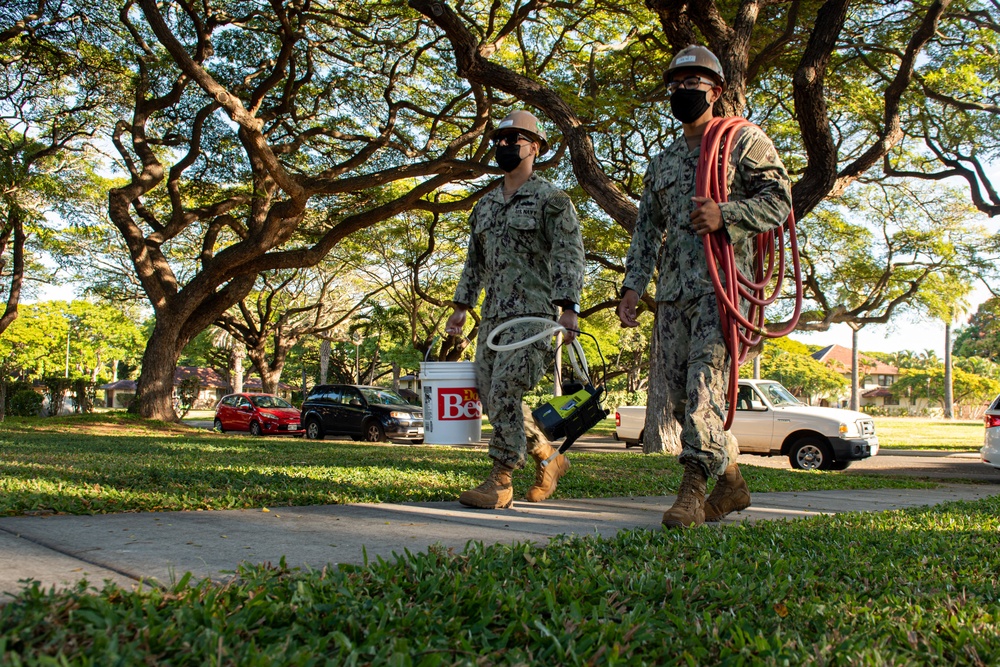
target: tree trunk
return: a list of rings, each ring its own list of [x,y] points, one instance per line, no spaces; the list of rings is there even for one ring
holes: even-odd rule
[[[26,239],[21,211],[17,206],[11,206],[8,211],[8,219],[0,233],[0,268],[10,276],[10,282],[7,290],[7,300],[3,311],[0,315],[0,334],[2,334],[18,316],[18,307],[25,270],[25,254],[24,250]],[[8,270],[3,259],[3,255],[12,236],[13,244],[11,249],[12,265]]]
[[[662,367],[663,359],[657,325],[654,321],[650,352],[649,379],[647,390],[647,405],[642,446],[644,454],[659,453],[669,453],[677,456],[681,450],[680,427],[673,415],[673,407],[668,400],[665,379],[666,375]],[[663,406],[663,410],[649,409],[650,406]]]
[[[164,317],[157,317],[153,332],[147,344],[142,360],[142,371],[138,380],[135,398],[130,410],[143,418],[167,421],[177,421],[177,416],[173,404],[174,375],[180,354],[187,341],[179,339],[180,323]]]
[[[753,362],[753,379],[760,379],[761,367],[760,356],[759,354],[754,357]]]
[[[953,391],[952,362],[951,321],[945,322],[944,392],[944,417],[949,420],[954,418]]]
[[[232,377],[232,389],[233,393],[242,393],[244,382],[244,371],[243,362],[245,355],[245,351],[239,341],[232,339],[233,347],[231,352],[232,366],[231,379]]]
[[[261,379],[261,389],[262,393],[276,394],[283,370],[291,344],[286,340],[275,336],[275,349],[272,357],[268,358],[265,339],[261,339],[258,345],[247,349],[248,356]]]
[[[399,391],[400,375],[400,367],[398,363],[394,361],[392,364],[392,389],[397,392]]]
[[[858,328],[852,327],[852,355],[851,378],[851,390],[850,409],[858,411],[860,406],[859,381],[858,352]]]
[[[262,393],[277,394],[279,384],[282,371],[281,367],[276,368],[272,367],[266,372],[261,372]]]
[[[320,349],[320,373],[319,384],[326,384],[328,376],[330,358],[332,345],[330,339],[324,339],[321,344]]]

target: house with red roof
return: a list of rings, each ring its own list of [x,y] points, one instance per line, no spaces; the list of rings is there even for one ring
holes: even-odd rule
[[[213,409],[220,399],[233,391],[229,382],[216,370],[208,367],[178,366],[175,370],[173,385],[175,399],[181,382],[190,377],[198,377],[200,385],[199,394],[194,403],[195,409]],[[105,390],[107,407],[126,409],[134,397],[137,384],[135,380],[119,380],[96,388]],[[260,392],[262,384],[259,378],[253,377],[245,380],[243,384],[243,392]],[[287,399],[291,397],[292,388],[285,383],[279,381],[277,395]]]
[[[859,371],[860,407],[871,406],[886,408],[891,412],[907,413],[916,405],[907,397],[895,397],[889,389],[897,380],[900,374],[899,369],[872,357],[859,353]],[[815,352],[811,356],[842,375],[850,382],[852,368],[852,349],[837,345],[831,345]],[[850,398],[849,386],[843,395],[835,398],[841,406],[847,406]]]
[[[198,377],[200,385],[200,391],[195,403],[196,409],[209,408],[214,408],[217,402],[229,392],[229,383],[214,369],[205,367],[179,366],[175,369],[173,385],[175,398],[177,394],[177,390],[182,381],[190,377]],[[118,381],[97,387],[105,391],[106,405],[113,408],[127,408],[135,396],[137,383],[133,380],[118,380]]]

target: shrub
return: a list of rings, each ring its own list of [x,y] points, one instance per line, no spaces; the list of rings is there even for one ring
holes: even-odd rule
[[[190,377],[181,381],[177,389],[179,408],[181,412],[180,417],[183,418],[192,408],[200,393],[201,387],[200,379],[196,377]]]
[[[49,407],[48,412],[50,416],[57,416],[61,410],[65,399],[66,393],[72,386],[73,381],[68,378],[56,376],[50,376],[43,379],[46,386],[49,400]]]
[[[13,416],[26,417],[37,416],[42,406],[44,399],[42,395],[30,389],[20,389],[10,397],[8,407],[9,413]]]

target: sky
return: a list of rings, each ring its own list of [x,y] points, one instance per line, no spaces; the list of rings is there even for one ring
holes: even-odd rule
[[[895,352],[905,350],[920,352],[932,349],[939,358],[943,358],[945,346],[945,329],[944,322],[930,319],[899,316],[896,321],[886,325],[868,325],[859,331],[859,350],[869,352]],[[852,331],[845,323],[832,326],[829,331],[809,333],[797,331],[790,334],[789,338],[805,343],[825,346],[835,344],[850,348],[852,344]],[[953,336],[956,329],[966,324],[970,315],[975,312],[979,305],[990,298],[990,292],[980,283],[969,297],[970,307],[966,314],[958,319],[953,325]]]

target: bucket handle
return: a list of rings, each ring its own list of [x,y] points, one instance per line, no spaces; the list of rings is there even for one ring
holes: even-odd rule
[[[424,363],[428,362],[428,357],[436,342],[439,336],[435,335],[431,340],[431,341],[425,353]]]

